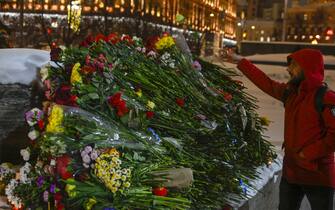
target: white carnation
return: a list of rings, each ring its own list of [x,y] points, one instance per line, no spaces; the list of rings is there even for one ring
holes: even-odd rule
[[[28,137],[32,140],[34,140],[38,138],[40,133],[36,130],[33,130],[28,133]]]

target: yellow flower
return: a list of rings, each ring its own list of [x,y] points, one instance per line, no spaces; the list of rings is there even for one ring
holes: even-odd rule
[[[93,207],[97,202],[95,198],[93,197],[94,198],[89,198],[89,199],[85,204],[85,210],[91,210]]]
[[[60,106],[56,105],[55,104],[52,108],[51,114],[50,115],[48,119],[48,124],[46,128],[47,133],[48,132],[55,133],[60,133],[64,132],[64,129],[62,125],[63,119],[63,110]]]
[[[135,93],[138,97],[142,97],[142,90],[140,89],[135,92]]]
[[[122,185],[127,188],[130,187],[130,182],[126,182]]]
[[[269,126],[271,122],[268,118],[264,117],[260,117],[260,123],[265,126]]]
[[[147,107],[151,109],[154,109],[155,105],[155,103],[151,101],[148,101],[147,103]]]
[[[71,84],[80,83],[82,83],[82,78],[78,70],[80,69],[80,63],[76,63],[73,67],[72,69],[71,78]]]
[[[119,188],[113,187],[111,189],[112,193],[116,193],[116,192],[118,189]]]
[[[76,185],[68,184],[67,184],[65,188],[65,190],[68,194],[70,198],[72,198],[76,196],[77,194],[76,190],[75,192]]]
[[[109,154],[115,157],[119,157],[120,154],[119,153],[115,148],[113,148],[109,150]],[[106,156],[107,156],[107,155],[106,154]]]
[[[167,49],[175,45],[175,43],[174,39],[170,36],[166,36],[160,39],[160,40],[156,42],[155,46],[157,50],[160,50]]]

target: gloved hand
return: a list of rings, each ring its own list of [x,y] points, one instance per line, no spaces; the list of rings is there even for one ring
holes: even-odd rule
[[[237,63],[244,58],[244,57],[237,54],[232,50],[230,49],[228,49],[226,54],[227,56],[227,61],[233,63]]]

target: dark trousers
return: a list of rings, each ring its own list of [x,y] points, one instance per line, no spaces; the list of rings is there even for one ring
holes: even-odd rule
[[[330,187],[318,186],[307,185],[293,184],[287,182],[285,178],[281,178],[280,191],[279,210],[299,210],[304,194],[306,196],[311,206],[312,210],[333,210],[333,201],[334,189]]]

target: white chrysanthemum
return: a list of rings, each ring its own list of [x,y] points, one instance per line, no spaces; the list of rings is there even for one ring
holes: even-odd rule
[[[22,149],[21,148],[20,153],[23,158],[23,160],[28,161],[30,157],[30,149],[28,148],[24,149]]]

